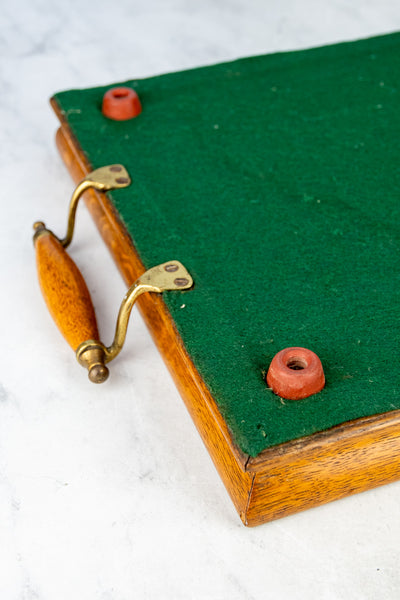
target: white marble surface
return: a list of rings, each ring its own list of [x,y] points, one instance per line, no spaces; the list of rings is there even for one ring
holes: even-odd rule
[[[306,1],[229,0],[101,1],[2,0],[0,14],[0,164],[2,199],[1,264],[2,268],[1,323],[2,346],[0,404],[0,600],[243,599],[290,598],[397,599],[400,595],[400,482],[254,529],[243,528],[174,386],[138,315],[134,313],[125,351],[112,366],[112,377],[105,386],[91,386],[49,318],[37,285],[30,225],[40,217],[62,234],[72,183],[56,151],[53,138],[57,123],[46,101],[55,91],[151,75],[268,51],[299,48],[393,31],[400,27],[399,0]],[[124,287],[84,208],[80,208],[72,253],[85,274],[94,297],[104,338],[109,340]]]

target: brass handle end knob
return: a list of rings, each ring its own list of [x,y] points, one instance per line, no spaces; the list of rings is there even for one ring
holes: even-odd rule
[[[79,363],[88,370],[88,378],[94,383],[102,383],[107,380],[109,374],[109,370],[105,364],[105,355],[104,346],[99,342],[92,340],[88,340],[79,345],[76,351],[76,356]]]

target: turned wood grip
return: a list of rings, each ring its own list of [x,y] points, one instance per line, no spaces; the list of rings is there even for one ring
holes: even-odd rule
[[[45,230],[35,240],[35,244],[38,276],[42,292],[50,313],[61,332],[71,347],[75,351],[81,343],[87,340],[98,340],[99,336],[95,313],[91,297],[81,272],[59,241],[51,232]]]

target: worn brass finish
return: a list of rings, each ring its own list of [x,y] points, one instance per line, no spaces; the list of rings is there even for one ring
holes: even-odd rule
[[[193,280],[187,270],[179,261],[172,260],[152,268],[147,271],[140,277],[136,281],[127,292],[121,304],[118,316],[117,321],[114,339],[112,343],[109,347],[105,347],[102,343],[91,340],[81,343],[76,352],[78,361],[84,366],[89,368],[87,363],[89,354],[94,348],[101,349],[104,354],[104,362],[107,363],[114,359],[120,352],[125,341],[130,316],[132,308],[138,297],[145,292],[151,292],[160,293],[167,291],[188,290],[193,284]],[[89,378],[91,379],[89,370]]]
[[[33,238],[34,245],[36,241],[40,236],[50,234],[50,230],[48,230],[43,222],[39,221],[38,221],[34,223],[33,228],[35,232]]]
[[[72,240],[75,224],[77,206],[80,198],[85,191],[90,188],[94,188],[96,191],[105,192],[126,187],[132,182],[125,168],[123,165],[115,164],[100,168],[92,172],[84,179],[80,182],[74,191],[70,201],[68,219],[67,232],[65,237],[60,241],[64,248],[68,247]]]
[[[105,348],[101,342],[94,340],[88,340],[79,345],[76,351],[76,356],[80,364],[84,367],[88,369],[88,378],[94,383],[103,383],[109,377],[109,371],[105,364]]]
[[[78,203],[83,193],[88,189],[93,188],[97,191],[104,192],[127,187],[132,182],[124,166],[119,164],[113,164],[97,169],[89,174],[78,184],[73,193],[70,202],[68,216],[67,232],[64,238],[60,239],[55,235],[65,249],[71,244],[75,226],[76,214]],[[34,237],[34,241],[42,234],[51,231],[46,229],[45,224],[39,220],[33,227],[35,231]]]
[[[154,267],[145,272],[131,287],[126,294],[121,304],[117,320],[115,334],[113,343],[106,350],[106,362],[110,361],[116,357],[122,349],[125,339],[129,320],[132,308],[138,297],[145,292],[152,292],[161,293],[165,291],[182,290],[188,289],[193,286],[193,281],[190,275],[184,266],[178,261],[174,260]],[[173,265],[174,271],[168,271]],[[181,280],[185,280],[185,284],[182,285]]]

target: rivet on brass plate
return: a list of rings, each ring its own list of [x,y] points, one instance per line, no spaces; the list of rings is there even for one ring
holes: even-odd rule
[[[166,272],[175,272],[177,271],[179,267],[175,264],[168,264],[164,267]]]
[[[182,287],[187,286],[188,282],[189,281],[185,278],[176,278],[174,281],[175,285],[179,286],[177,287]]]

